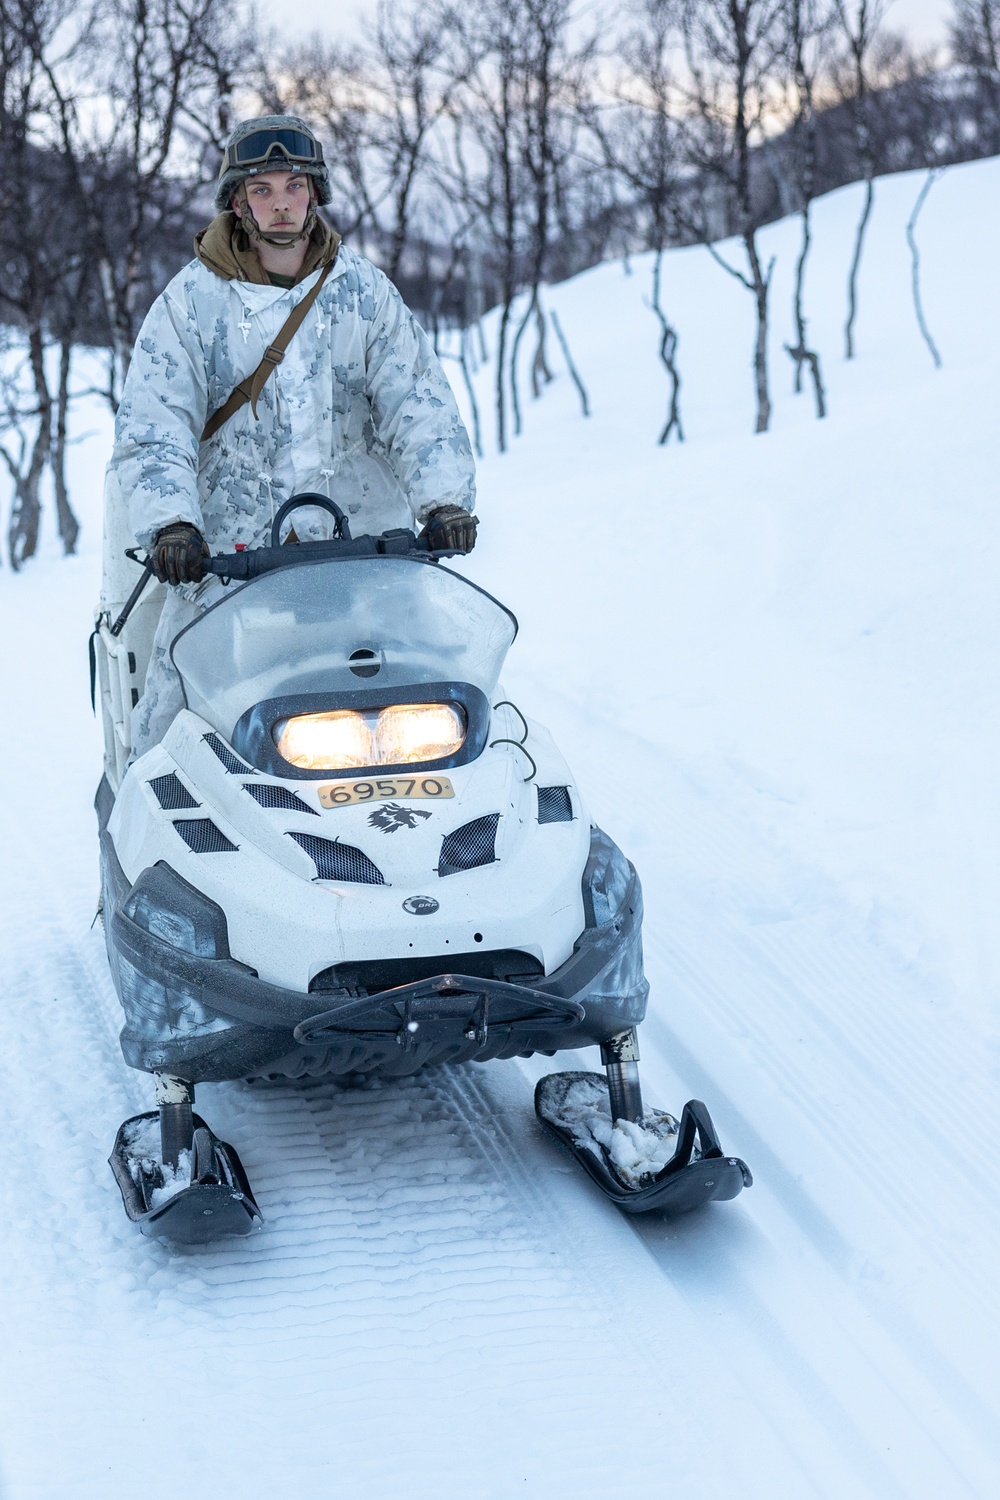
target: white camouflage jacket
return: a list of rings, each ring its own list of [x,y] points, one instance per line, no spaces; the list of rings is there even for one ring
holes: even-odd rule
[[[119,409],[109,477],[127,503],[138,544],[148,546],[157,531],[179,519],[198,525],[213,551],[265,544],[277,506],[295,492],[319,491],[347,510],[354,535],[422,522],[435,505],[451,503],[474,509],[474,459],[450,386],[428,340],[387,278],[367,260],[341,245],[325,285],[259,399],[256,420],[247,404],[204,444],[199,438],[208,417],[258,364],[297,301],[312,288],[319,270],[291,290],[218,276],[195,259],[173,279],[153,305],[140,331]]]

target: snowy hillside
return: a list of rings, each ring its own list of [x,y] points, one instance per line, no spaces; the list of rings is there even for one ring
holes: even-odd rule
[[[818,203],[807,307],[828,385],[831,417],[816,423],[808,394],[793,398],[787,355],[796,225],[774,225],[773,432],[752,437],[752,299],[699,248],[668,256],[663,297],[679,331],[686,444],[657,449],[665,397],[645,258],[599,267],[550,293],[592,397],[586,422],[554,348],[557,377],[505,458],[492,455],[488,367],[476,377],[488,455],[480,467],[481,543],[467,571],[517,611],[522,625],[504,680],[509,695],[553,729],[601,822],[636,862],[645,886],[650,1015],[641,1032],[646,1095],[669,1109],[700,1096],[756,1180],[739,1200],[678,1221],[625,1221],[535,1126],[532,1080],[573,1057],[433,1072],[392,1086],[262,1094],[226,1084],[199,1089],[200,1107],[243,1156],[267,1222],[263,1232],[217,1249],[169,1251],[128,1226],[105,1160],[121,1118],[150,1105],[145,1081],[120,1063],[117,1007],[93,913],[98,889],[92,799],[101,753],[86,695],[86,638],[99,567],[99,475],[108,440],[103,416],[81,417],[75,492],[85,519],[82,556],[0,574],[6,728],[2,756],[0,1155],[0,1495],[5,1500],[374,1496],[374,1500],[649,1499],[945,1500],[1000,1491],[1000,1403],[994,1369],[1000,1314],[995,1262],[1000,970],[1000,697],[1000,442],[1000,160],[951,169],[934,185],[920,221],[924,303],[945,367],[936,372],[913,318],[905,228],[921,178],[880,181],[862,272],[857,361],[841,359],[844,286],[859,198],[853,187]]]

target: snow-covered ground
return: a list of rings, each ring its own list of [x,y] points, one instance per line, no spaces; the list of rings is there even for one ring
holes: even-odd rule
[[[701,1096],[757,1181],[739,1200],[678,1221],[622,1219],[534,1124],[530,1088],[549,1060],[433,1072],[398,1085],[261,1094],[233,1085],[199,1089],[199,1108],[241,1152],[267,1221],[261,1233],[214,1249],[172,1250],[140,1238],[126,1222],[105,1159],[121,1117],[149,1106],[149,1088],[119,1060],[118,1013],[93,915],[98,885],[92,799],[101,753],[87,698],[85,645],[99,562],[99,471],[108,438],[103,417],[77,451],[76,496],[86,523],[79,559],[45,554],[22,575],[0,574],[6,731],[0,749],[0,931],[5,974],[0,1009],[0,1494],[7,1500],[372,1496],[379,1500],[590,1500],[597,1497],[936,1500],[1000,1494],[997,1237],[1000,766],[998,488],[1000,161],[952,169],[934,186],[920,222],[925,305],[945,366],[935,372],[913,318],[904,227],[921,179],[881,181],[862,274],[857,361],[841,360],[844,285],[859,192],[848,188],[819,203],[808,292],[812,337],[823,354],[832,415],[817,424],[807,395],[790,396],[789,301],[796,226],[774,226],[773,432],[752,437],[751,299],[699,249],[668,256],[664,294],[680,329],[686,445],[656,449],[664,397],[646,258],[600,267],[551,293],[593,400],[585,422],[562,367],[509,455],[481,465],[482,540],[468,570],[518,611],[522,627],[504,683],[524,709],[550,723],[601,821],[641,869],[652,1009],[641,1034],[647,1098],[669,1109]],[[478,386],[487,429],[489,370]]]

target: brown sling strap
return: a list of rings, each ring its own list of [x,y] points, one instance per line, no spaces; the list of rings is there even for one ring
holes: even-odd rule
[[[231,393],[223,405],[214,412],[205,425],[200,441],[204,442],[214,434],[247,403],[251,404],[253,415],[257,418],[257,402],[266,383],[276,366],[282,362],[286,350],[316,299],[333,265],[332,260],[325,268],[314,286],[293,309],[274,340],[267,348],[259,365]]]

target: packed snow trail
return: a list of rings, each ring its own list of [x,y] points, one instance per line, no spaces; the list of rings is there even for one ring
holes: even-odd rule
[[[834,359],[855,190],[818,204],[812,331],[826,357],[832,417],[819,425],[777,387],[775,434],[749,438],[749,310],[702,251],[668,257],[686,348],[687,446],[663,453],[652,446],[662,385],[641,274],[608,265],[551,292],[591,389],[595,418],[581,424],[566,379],[529,409],[522,445],[482,466],[482,542],[468,570],[520,613],[523,631],[504,677],[508,693],[552,728],[598,818],[633,858],[644,880],[651,1012],[640,1034],[647,1101],[676,1111],[690,1095],[709,1103],[725,1147],[748,1159],[756,1185],[738,1200],[677,1221],[622,1218],[534,1122],[532,1080],[554,1067],[596,1068],[595,1054],[475,1066],[360,1089],[201,1087],[198,1108],[241,1153],[267,1222],[254,1236],[203,1250],[145,1241],[125,1219],[106,1158],[121,1118],[150,1106],[150,1088],[120,1062],[118,1013],[98,928],[95,791],[101,748],[86,698],[85,643],[99,566],[98,473],[107,432],[77,450],[84,551],[0,576],[7,734],[0,743],[0,945],[5,965],[0,1024],[1,1496],[31,1500],[374,1495],[380,1500],[641,1497],[861,1500],[991,1497],[1000,1489],[1000,1416],[993,1365],[1000,1320],[992,1257],[1000,1216],[990,1176],[997,1137],[997,847],[1000,843],[996,474],[998,163],[946,174],[921,216],[925,300],[946,369],[927,373],[911,314],[902,229],[918,180],[880,182],[863,276],[860,361],[845,370]],[[776,300],[787,277],[795,226],[776,225]]]

